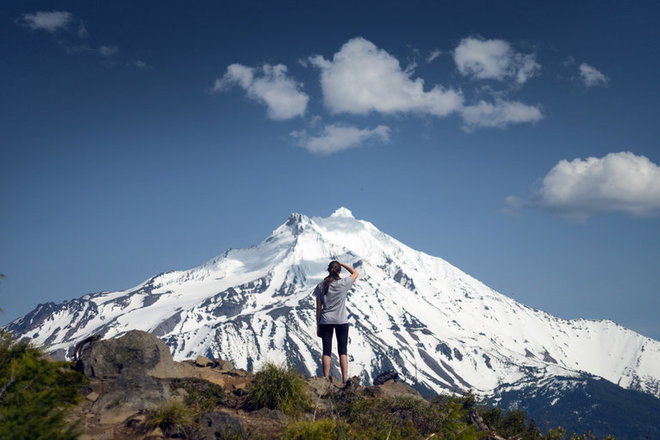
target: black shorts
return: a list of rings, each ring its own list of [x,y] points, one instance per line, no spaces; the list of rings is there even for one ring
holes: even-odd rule
[[[348,335],[349,324],[319,324],[323,348],[323,356],[331,356],[332,341],[333,329],[336,333],[336,336],[339,355],[347,355],[347,349]]]

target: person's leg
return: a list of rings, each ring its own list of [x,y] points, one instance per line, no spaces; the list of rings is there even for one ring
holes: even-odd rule
[[[323,355],[322,357],[322,361],[323,371],[324,378],[329,378],[330,364],[331,360],[331,356],[327,355]]]
[[[333,326],[328,324],[320,324],[320,330],[322,341],[323,350],[322,363],[323,373],[324,377],[328,378],[330,369],[331,351],[333,330]]]
[[[343,383],[346,383],[348,379],[348,363],[347,356],[348,355],[344,354],[340,356],[340,366],[342,377]]]
[[[346,324],[336,325],[335,326],[339,356],[340,366],[342,377],[344,384],[348,379],[348,364],[347,353],[348,331],[349,326],[347,322]]]

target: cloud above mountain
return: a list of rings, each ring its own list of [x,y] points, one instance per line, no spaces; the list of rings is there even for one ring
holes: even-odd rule
[[[464,121],[463,128],[467,131],[473,131],[474,129],[486,127],[495,127],[502,128],[512,123],[533,122],[538,122],[543,116],[540,107],[529,105],[516,101],[508,101],[499,99],[492,103],[481,101],[474,105],[464,106],[460,111]]]
[[[44,31],[50,34],[61,50],[68,54],[91,54],[96,55],[103,59],[100,64],[110,68],[116,64],[107,60],[118,54],[120,48],[116,45],[110,44],[101,44],[97,47],[89,41],[90,36],[85,25],[84,20],[67,11],[38,11],[31,13],[25,13],[16,19],[16,23],[33,31],[39,30]]]
[[[562,160],[555,165],[542,180],[540,188],[526,201],[510,195],[507,201],[508,206],[515,209],[526,207],[543,209],[567,217],[583,221],[597,214],[609,212],[621,212],[640,217],[657,215],[660,211],[660,167],[652,162],[647,157],[636,155],[630,152],[609,153],[602,158],[590,157],[586,159]]]
[[[266,105],[268,117],[277,120],[284,120],[304,115],[309,98],[305,93],[301,91],[302,85],[287,75],[287,67],[281,64],[275,65],[265,64],[257,68],[250,67],[239,64],[232,64],[227,67],[226,73],[222,77],[217,79],[212,90],[216,92],[222,92],[236,86],[245,90],[249,98]]]
[[[73,16],[70,12],[64,11],[40,11],[33,13],[24,13],[19,20],[19,24],[23,25],[32,30],[43,30],[52,33],[62,29],[66,29],[73,21]]]
[[[388,126],[380,125],[372,129],[360,129],[353,126],[335,124],[325,125],[323,131],[319,135],[313,136],[309,135],[306,130],[293,131],[290,135],[297,140],[298,144],[313,153],[318,154],[325,155],[341,151],[349,148],[358,147],[369,141],[373,141],[388,142],[390,137],[390,130]]]
[[[460,91],[438,85],[424,91],[424,79],[412,77],[412,72],[402,69],[398,59],[361,36],[347,41],[334,56],[329,60],[319,55],[310,58],[311,63],[321,70],[320,82],[325,106],[333,113],[342,113],[365,114],[372,112],[389,114],[411,112],[430,114],[436,116],[446,116],[460,109],[463,102],[463,97]]]
[[[496,39],[484,39],[477,37],[469,37],[463,39],[455,49],[453,54],[456,67],[461,74],[475,79],[491,79],[501,81],[511,79],[519,84],[523,84],[538,73],[541,67],[536,61],[534,54],[525,54],[515,51],[507,41]]]
[[[467,132],[485,128],[505,128],[513,124],[536,123],[543,119],[544,114],[539,104],[526,103],[512,97],[528,81],[539,73],[541,67],[534,54],[517,51],[510,42],[500,39],[486,39],[479,37],[463,38],[453,51],[432,50],[428,57],[422,57],[427,64],[444,55],[452,56],[458,73],[470,79],[465,90],[446,84],[429,84],[415,71],[419,65],[414,61],[405,68],[396,56],[363,37],[355,37],[347,41],[331,56],[316,55],[299,60],[303,68],[313,67],[318,71],[321,94],[319,101],[332,117],[339,115],[382,117],[406,115],[443,118],[455,116],[462,120],[461,128]],[[213,92],[223,92],[233,87],[243,88],[249,98],[266,105],[269,119],[285,120],[306,115],[308,104],[314,100],[303,91],[303,83],[295,79],[284,64],[251,67],[240,64],[230,64],[223,76],[215,81]],[[375,129],[357,128],[354,123],[328,124],[320,134],[312,135],[304,128],[290,133],[298,144],[315,153],[328,154],[360,145],[367,139],[389,140],[390,130],[386,125],[378,125]],[[590,85],[601,81],[593,71],[588,71]],[[486,86],[475,84],[474,80],[492,80],[497,82]],[[312,121],[321,115],[312,115]]]
[[[583,63],[578,67],[580,78],[586,87],[603,86],[608,84],[609,78],[597,69],[594,67],[586,63]]]

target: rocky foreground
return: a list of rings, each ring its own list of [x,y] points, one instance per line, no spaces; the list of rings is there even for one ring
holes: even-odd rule
[[[196,360],[178,362],[174,361],[167,346],[158,337],[142,331],[131,331],[119,338],[106,340],[90,340],[76,348],[77,367],[90,381],[82,390],[84,401],[76,407],[71,416],[72,421],[78,423],[82,432],[80,440],[194,438],[208,439],[229,438],[280,438],[291,420],[280,411],[266,408],[249,411],[245,409],[246,390],[254,378],[254,374],[234,367],[231,362],[199,356]],[[350,380],[347,386],[318,377],[305,378],[312,404],[301,418],[308,420],[316,420],[331,416],[337,397],[349,393],[353,396],[385,397],[408,396],[418,399],[423,399],[416,390],[401,382],[386,379],[383,384],[361,387],[357,377]],[[173,425],[169,430],[154,425],[153,417],[158,410],[173,402],[187,402],[192,392],[201,401],[211,395],[221,398],[222,404],[210,406],[192,432]]]

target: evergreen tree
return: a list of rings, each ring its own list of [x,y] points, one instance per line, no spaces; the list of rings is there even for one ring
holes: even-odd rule
[[[7,440],[20,439],[47,440],[75,439],[77,436],[74,428],[65,421],[66,410],[81,401],[79,387],[85,379],[81,374],[71,369],[70,363],[50,361],[42,351],[28,342],[18,341],[8,332],[0,329],[0,438]]]

